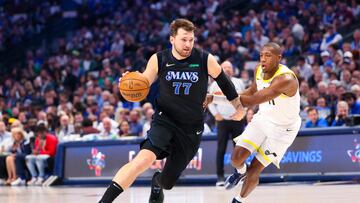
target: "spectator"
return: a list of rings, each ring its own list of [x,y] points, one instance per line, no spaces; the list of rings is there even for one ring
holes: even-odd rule
[[[57,139],[58,137],[59,142],[63,142],[66,136],[71,135],[73,132],[74,134],[74,124],[73,126],[70,122],[69,116],[68,116],[65,114],[60,117],[60,126],[57,131],[56,133]]]
[[[327,119],[330,115],[331,113],[331,109],[326,105],[326,101],[324,97],[319,97],[317,100],[317,104],[316,108],[318,112],[319,117],[322,118],[326,119],[327,121]]]
[[[311,67],[307,62],[305,57],[304,56],[300,56],[297,61],[297,65],[298,65],[297,67],[300,74],[301,78],[303,78],[307,81],[311,76],[312,75],[312,71]]]
[[[354,50],[360,50],[360,28],[359,28],[355,30],[353,34],[353,41],[351,43],[351,49]]]
[[[306,128],[323,127],[328,127],[328,124],[326,120],[322,118],[319,118],[319,115],[317,109],[313,107],[308,107],[307,112],[309,121],[306,122],[305,127]]]
[[[327,24],[326,27],[326,31],[327,31],[323,37],[323,39],[320,48],[323,51],[327,50],[327,48],[331,45],[336,45],[340,43],[342,39],[342,35],[337,32],[335,26],[330,24]]]
[[[93,124],[91,120],[87,118],[85,118],[82,122],[82,134],[80,135],[84,136],[90,134],[96,134],[101,132],[97,129],[93,127]]]
[[[50,158],[54,158],[58,142],[57,138],[53,135],[47,132],[46,126],[43,124],[37,125],[37,130],[35,144],[31,154],[26,156],[26,164],[30,172],[32,177],[30,181],[28,181],[27,185],[41,185],[45,180],[45,168],[47,167],[48,159]]]
[[[356,84],[352,85],[351,89],[351,93],[352,91],[355,95],[357,99],[356,103],[357,102],[360,102],[360,85],[359,84]]]
[[[11,150],[11,154],[6,158],[6,163],[8,170],[9,178],[12,179],[17,178],[13,181],[11,183],[12,186],[25,185],[26,178],[25,173],[26,168],[25,161],[25,156],[31,153],[31,148],[30,143],[29,141],[25,139],[26,132],[23,129],[15,127],[17,128],[12,128],[11,134],[12,132],[13,145]]]
[[[12,137],[10,132],[6,131],[6,126],[4,122],[2,121],[0,121],[0,185],[4,185],[6,182],[7,177],[6,158],[10,152],[11,143],[13,143]]]
[[[120,126],[119,135],[121,137],[133,136],[133,134],[130,134],[130,127],[128,121],[125,120],[121,122],[119,126]]]
[[[147,132],[150,128],[151,123],[153,114],[154,114],[154,110],[152,108],[148,108],[146,112],[145,113],[145,121],[143,125],[143,131],[142,129],[143,135],[141,136],[145,137],[147,136]]]
[[[246,113],[246,124],[250,123],[255,113],[254,109],[252,108],[248,108],[247,112]]]
[[[360,114],[360,102],[357,102],[357,100],[356,95],[352,92],[344,92],[346,93],[342,94],[342,100],[346,101],[349,107],[350,113],[349,113],[350,115],[355,114]]]
[[[331,126],[344,126],[348,125],[346,123],[348,119],[349,113],[349,109],[348,104],[344,101],[339,101],[337,105],[337,113],[335,118]]]
[[[141,124],[140,119],[141,119],[139,111],[138,111],[134,109],[130,111],[129,117],[130,133],[135,135],[137,136],[141,136],[142,134],[142,122]]]
[[[103,128],[102,130],[98,129],[99,130],[100,130],[99,136],[104,139],[116,138],[118,134],[118,129],[114,128],[112,125],[112,119],[108,118],[110,117],[106,117],[102,119]]]

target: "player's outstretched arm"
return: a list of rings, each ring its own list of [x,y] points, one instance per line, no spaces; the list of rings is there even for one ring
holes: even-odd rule
[[[242,104],[246,107],[255,105],[263,103],[274,99],[279,96],[279,95],[284,94],[288,96],[294,96],[296,93],[298,86],[298,82],[296,78],[292,75],[290,74],[285,74],[275,77],[275,78],[269,87],[258,91],[252,95],[245,95],[241,94],[240,97]]]
[[[225,74],[222,70],[221,66],[218,63],[213,55],[209,54],[208,57],[208,72],[210,76],[214,78],[223,93],[230,102],[235,108],[237,111],[237,113],[243,117],[245,113],[245,111],[239,97],[234,85],[231,81]],[[208,97],[204,103],[206,107],[206,104],[208,99]]]
[[[231,81],[225,74],[222,70],[221,66],[218,63],[213,55],[210,54],[209,53],[207,63],[208,61],[208,73],[217,83],[223,93],[229,101],[231,101],[235,99],[238,99],[238,93],[237,93],[234,85]]]

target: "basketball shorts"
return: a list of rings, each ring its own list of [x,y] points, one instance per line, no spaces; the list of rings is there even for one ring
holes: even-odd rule
[[[255,153],[256,159],[260,161],[263,166],[267,167],[271,162],[278,168],[280,168],[280,162],[285,153],[287,149],[293,142],[300,128],[301,124],[301,120],[300,118],[292,124],[283,126],[277,125],[269,121],[264,119],[258,115],[254,115],[253,119],[247,126],[242,134],[234,139],[236,146],[240,146],[248,149],[251,153]]]
[[[140,149],[147,149],[155,153],[155,154],[159,160],[169,156],[171,154],[182,157],[189,161],[190,161],[197,152],[200,145],[201,138],[204,127],[203,123],[193,124],[181,124],[176,122],[163,112],[154,112],[153,118],[150,129],[147,133],[147,138],[140,145]]]

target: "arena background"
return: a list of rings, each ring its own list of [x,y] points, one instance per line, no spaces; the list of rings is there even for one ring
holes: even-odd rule
[[[57,138],[56,153],[48,159],[45,179],[37,185],[70,187],[77,185],[88,186],[92,185],[103,186],[109,182],[119,167],[133,158],[138,150],[138,144],[146,135],[154,108],[152,104],[156,95],[156,83],[152,88],[147,99],[141,102],[133,103],[124,100],[118,90],[118,78],[126,71],[143,71],[147,61],[153,53],[169,47],[169,23],[176,18],[186,18],[194,22],[197,27],[196,36],[196,45],[212,53],[220,63],[228,59],[234,65],[236,77],[241,78],[247,86],[251,84],[253,77],[253,70],[259,59],[259,48],[270,40],[279,43],[283,49],[283,63],[292,69],[298,76],[300,85],[302,129],[282,161],[282,167],[279,171],[271,165],[261,176],[261,183],[272,183],[342,181],[357,183],[360,169],[359,118],[360,108],[360,3],[356,0],[339,1],[281,0],[203,0],[199,1],[179,0],[148,1],[140,0],[130,1],[100,0],[0,0],[0,121],[0,190],[4,191],[3,201],[21,202],[25,199],[10,199],[19,195],[14,188],[22,188],[32,178],[25,164],[18,171],[24,172],[9,177],[6,159],[12,152],[13,143],[11,129],[20,128],[25,131],[24,140],[34,146],[37,128],[41,125],[46,126],[47,132]],[[201,185],[214,186],[216,181],[216,123],[210,112],[205,113],[206,129],[201,148],[179,180],[179,185]],[[148,185],[153,170],[162,166],[163,161],[159,161],[140,177],[135,185]],[[224,162],[227,175],[232,172],[229,159],[232,149],[230,140]],[[343,101],[349,110],[345,115],[339,113],[336,106]],[[318,110],[315,118],[308,115],[311,108]],[[252,116],[246,116],[248,123]]]

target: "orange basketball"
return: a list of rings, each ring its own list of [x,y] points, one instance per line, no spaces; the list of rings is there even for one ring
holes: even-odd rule
[[[122,77],[120,82],[119,85],[119,89],[121,94],[125,100],[132,102],[138,102],[146,98],[147,94],[148,94],[150,85],[148,81],[141,73],[137,72],[131,72]]]

